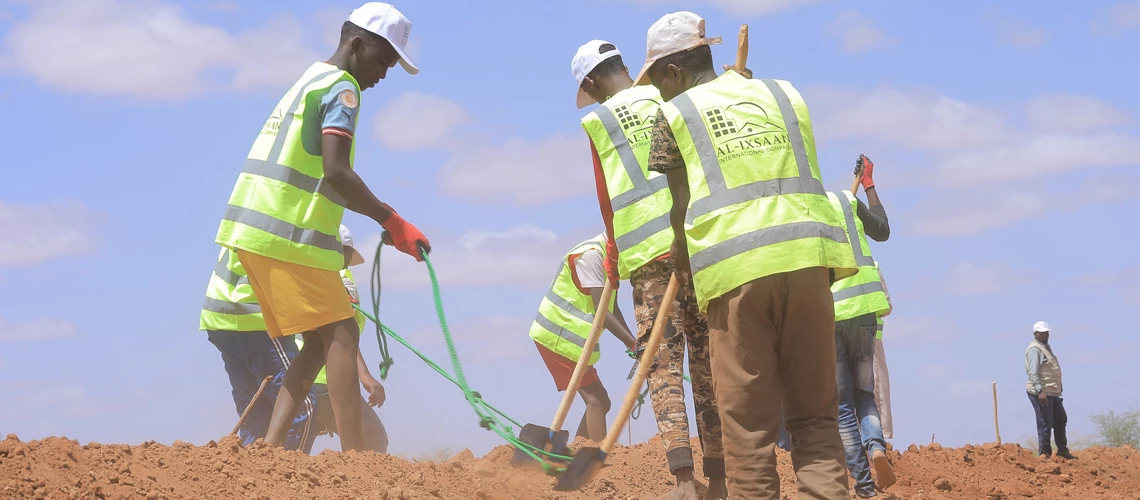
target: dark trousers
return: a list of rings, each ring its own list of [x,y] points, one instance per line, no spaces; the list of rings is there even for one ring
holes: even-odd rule
[[[1066,431],[1067,415],[1063,405],[1063,398],[1056,396],[1048,396],[1044,404],[1038,399],[1037,395],[1027,393],[1033,407],[1036,418],[1040,454],[1046,456],[1052,455],[1052,450],[1050,436],[1051,430],[1057,446],[1058,453],[1068,453]]]
[[[299,351],[292,337],[273,339],[265,332],[208,331],[208,339],[219,350],[230,381],[236,410],[239,417],[255,395],[263,379],[269,375],[272,379],[248,415],[238,433],[244,444],[248,446],[256,440],[265,438],[273,408],[287,368]],[[309,453],[317,434],[312,423],[316,400],[315,393],[310,392],[309,398],[305,400],[289,431],[284,444],[285,448]]]

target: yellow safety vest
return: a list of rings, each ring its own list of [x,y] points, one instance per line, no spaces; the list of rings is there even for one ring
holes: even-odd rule
[[[835,322],[870,314],[879,314],[891,308],[883,287],[880,276],[867,241],[862,221],[857,216],[857,199],[850,191],[844,190],[842,200],[836,193],[827,192],[828,197],[834,208],[843,214],[845,221],[845,229],[858,269],[857,275],[834,282],[831,288],[835,307]]]
[[[661,106],[685,161],[690,197],[685,226],[693,278],[700,310],[705,312],[710,301],[744,284],[766,276],[812,267],[832,268],[837,280],[854,274],[856,266],[844,230],[842,218],[827,199],[821,180],[808,108],[797,90],[785,80],[749,80],[734,72],[726,72],[713,81],[696,86]]]
[[[241,332],[266,331],[266,325],[259,305],[247,276],[235,252],[223,247],[218,262],[211,276],[206,292],[206,298],[200,316],[200,330],[233,331]]]
[[[604,260],[606,256],[604,234],[575,246],[563,259],[549,291],[542,300],[536,317],[530,329],[530,337],[539,344],[564,357],[577,361],[581,354],[591,329],[595,310],[590,294],[581,292],[575,283],[571,262],[583,253],[590,250],[600,251]],[[593,365],[600,357],[600,347],[596,343],[588,364]],[[611,313],[616,300],[616,293],[608,306]]]
[[[881,340],[883,335],[883,331],[884,323],[882,316],[876,316],[877,323],[876,330],[876,338]]]
[[[282,98],[256,139],[230,197],[228,206],[216,236],[216,242],[226,247],[239,249],[287,262],[335,271],[343,267],[342,247],[339,238],[339,228],[347,202],[325,181],[321,147],[321,121],[318,114],[320,101],[333,85],[341,81],[350,81],[354,85],[359,103],[359,86],[350,74],[326,63],[319,62],[312,65]],[[352,163],[355,141],[349,155]]]
[[[359,296],[355,293],[357,289],[351,271],[347,269],[341,269],[340,274],[350,296],[359,300]],[[314,380],[314,384],[327,384],[326,367],[322,367]],[[365,323],[366,317],[359,311],[355,311],[355,319],[360,333],[362,333]],[[298,349],[302,348],[304,344],[303,339],[301,335],[293,335]]]
[[[582,124],[597,151],[612,207],[615,242],[619,252],[618,259],[619,279],[629,279],[631,273],[669,251],[673,237],[669,217],[672,201],[665,175],[647,170],[651,132],[661,100],[659,92],[651,85],[631,87],[616,94],[582,119]]]

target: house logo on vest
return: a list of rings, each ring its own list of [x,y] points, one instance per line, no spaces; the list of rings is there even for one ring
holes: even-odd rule
[[[746,155],[765,154],[789,148],[788,132],[781,126],[771,122],[767,110],[753,102],[741,102],[723,108],[719,107],[705,108],[701,113],[716,148],[718,158],[722,161],[732,160]]]
[[[648,144],[651,136],[651,131],[656,119],[655,113],[660,103],[653,99],[640,99],[627,104],[623,104],[612,110],[620,125],[631,147],[636,148]],[[652,110],[654,113],[647,113],[643,116],[639,111]]]
[[[260,133],[262,135],[276,135],[284,119],[284,113],[280,107],[274,109],[273,113],[267,120]]]

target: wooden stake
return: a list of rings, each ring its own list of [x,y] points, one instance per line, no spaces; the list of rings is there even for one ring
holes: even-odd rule
[[[992,384],[993,393],[994,411],[994,421],[996,441],[1000,445],[1002,441],[1001,440],[999,427],[998,414],[998,400],[996,386],[996,380]]]
[[[237,434],[246,417],[264,390],[268,383],[272,380],[273,376],[267,376],[260,385],[259,388],[239,418],[231,433],[231,435]]]

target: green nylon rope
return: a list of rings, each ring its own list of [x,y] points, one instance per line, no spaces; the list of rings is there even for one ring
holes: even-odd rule
[[[433,290],[433,298],[437,315],[447,347],[454,374],[449,373],[421,352],[412,347],[409,343],[379,321],[380,275],[380,256],[386,235],[377,249],[372,271],[372,300],[373,312],[371,316],[357,305],[353,305],[375,324],[383,360],[380,366],[382,377],[386,374],[386,369],[391,366],[392,361],[387,352],[387,335],[406,347],[438,373],[442,375],[463,391],[465,398],[479,417],[480,426],[495,433],[515,448],[520,450],[541,464],[547,474],[561,474],[566,468],[555,467],[538,455],[567,462],[573,457],[551,453],[521,441],[515,436],[512,428],[504,424],[500,417],[521,428],[520,423],[484,401],[478,392],[471,390],[464,373],[447,323],[442,301],[442,295],[434,267],[427,252],[421,249],[424,262],[427,266]]]
[[[384,327],[378,319],[380,315],[379,311],[381,291],[380,285],[381,281],[381,271],[380,264],[383,241],[377,247],[374,258],[371,275],[371,291],[370,295],[373,315],[370,319],[372,320],[374,325],[381,357],[381,361],[379,365],[379,372],[381,380],[386,380],[390,368],[394,362],[390,355],[386,338],[383,334]],[[354,304],[357,310],[364,312],[359,306]]]

